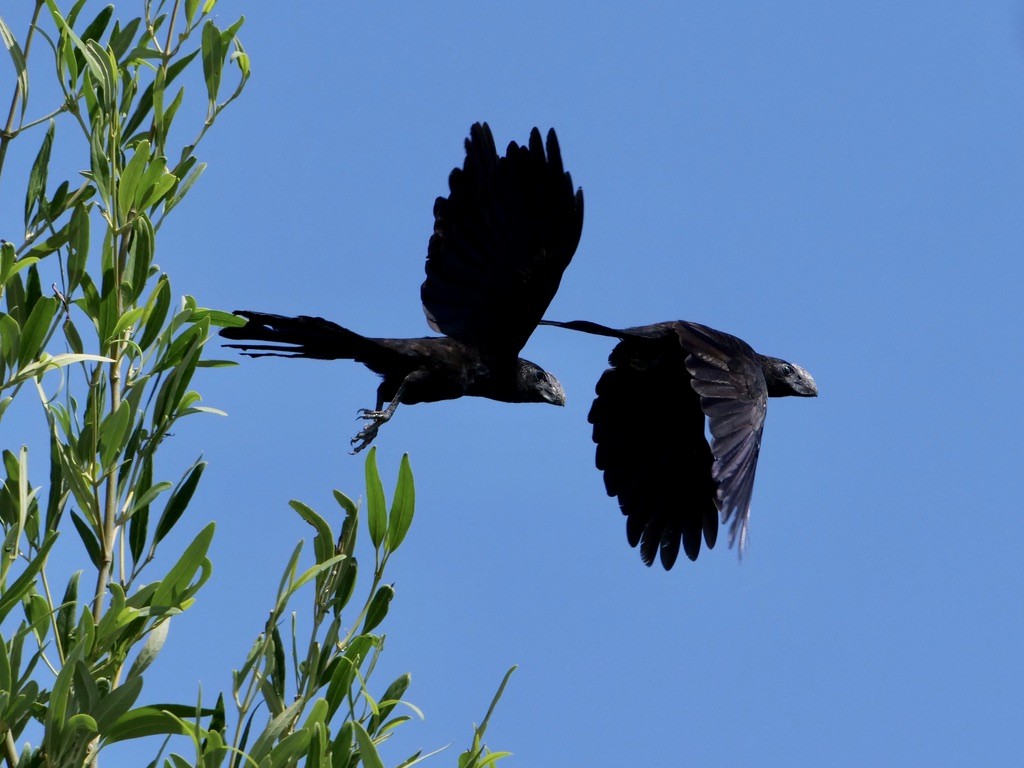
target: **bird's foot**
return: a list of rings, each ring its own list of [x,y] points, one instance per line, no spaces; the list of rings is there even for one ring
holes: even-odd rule
[[[357,434],[350,442],[352,446],[352,454],[354,455],[365,449],[376,438],[380,425],[377,423],[371,423]]]
[[[353,455],[358,453],[367,447],[376,437],[380,427],[390,419],[393,414],[393,410],[380,410],[360,409],[357,413],[357,418],[370,421],[351,441]]]

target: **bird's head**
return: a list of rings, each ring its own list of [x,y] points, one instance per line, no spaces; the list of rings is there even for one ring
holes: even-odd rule
[[[769,396],[774,397],[790,396],[815,397],[819,394],[815,381],[809,372],[799,366],[778,358],[764,357],[763,368]]]
[[[519,364],[517,386],[523,402],[538,402],[549,403],[560,406],[564,406],[566,402],[565,392],[561,384],[554,376],[530,361],[520,359]]]

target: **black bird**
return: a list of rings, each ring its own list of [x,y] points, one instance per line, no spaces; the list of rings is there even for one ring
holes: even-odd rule
[[[399,405],[475,396],[506,402],[544,402],[564,406],[566,396],[556,377],[518,356],[557,291],[561,277],[577,248],[582,229],[583,196],[564,169],[555,130],[548,131],[546,147],[537,128],[532,129],[527,147],[510,142],[503,158],[499,157],[487,123],[471,126],[463,167],[454,169],[449,178],[450,195],[436,199],[434,232],[429,241],[421,298],[428,325],[446,336],[400,339],[368,338],[317,316],[288,317],[249,311],[235,312],[247,320],[245,327],[225,328],[219,333],[228,339],[268,342],[264,344],[227,344],[253,357],[274,356],[356,360],[381,376],[375,408],[359,412],[370,423],[351,440],[356,453],[366,447]]]
[[[696,323],[675,321],[618,330],[585,321],[562,322],[540,321],[544,324],[620,339],[609,356],[611,367],[600,376],[588,420],[593,426],[597,468],[603,471],[608,496],[617,497],[623,514],[627,517],[627,538],[632,547],[639,545],[643,562],[650,566],[658,554],[666,571],[675,563],[681,544],[687,556],[694,561],[699,554],[702,534],[709,549],[716,543],[719,520],[730,525],[730,546],[738,541],[741,554],[745,545],[751,495],[769,396],[817,396],[817,387],[809,372],[784,360],[759,354],[739,338]],[[705,418],[711,435],[710,446],[705,436]]]

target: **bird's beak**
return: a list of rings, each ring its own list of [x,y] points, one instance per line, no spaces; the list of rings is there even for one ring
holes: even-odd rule
[[[816,397],[818,394],[818,389],[815,381],[809,372],[802,368],[794,365],[800,375],[798,381],[794,383],[794,390],[798,396],[807,397]]]
[[[566,402],[566,394],[560,382],[554,377],[549,375],[546,380],[546,386],[542,388],[543,395],[546,401],[552,404],[560,406],[565,406]]]

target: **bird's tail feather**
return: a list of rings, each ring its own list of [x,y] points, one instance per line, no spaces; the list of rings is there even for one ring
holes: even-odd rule
[[[247,324],[242,327],[221,329],[220,336],[229,339],[242,341],[272,342],[263,344],[238,343],[224,345],[242,350],[244,354],[253,357],[272,356],[323,359],[360,359],[373,342],[358,334],[323,318],[308,316],[291,317],[250,311],[235,311],[236,315],[246,318]]]
[[[586,333],[591,334],[623,339],[630,335],[626,332],[588,321],[578,320],[565,322],[545,320],[541,320],[538,324],[549,326],[559,327]]]

